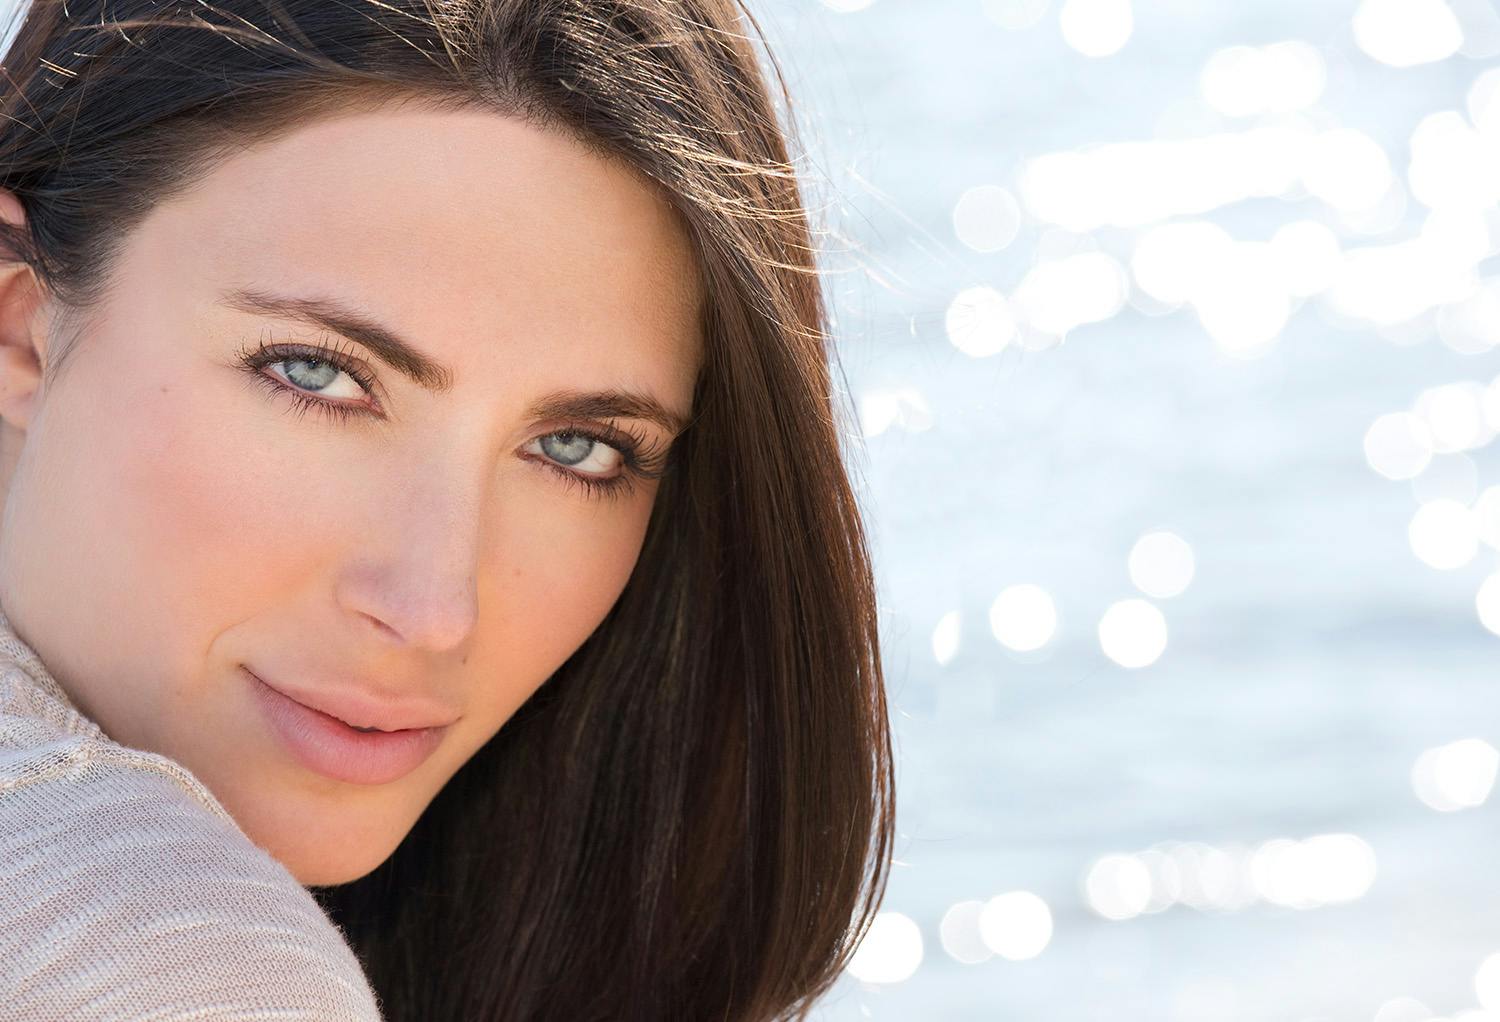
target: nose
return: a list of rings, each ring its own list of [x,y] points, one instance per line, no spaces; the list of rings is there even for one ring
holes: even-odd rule
[[[481,534],[480,501],[472,494],[463,494],[454,486],[417,486],[408,488],[388,501],[375,500],[376,514],[354,517],[363,532],[352,545],[355,555],[340,576],[336,599],[345,610],[365,620],[388,643],[438,652],[449,651],[462,644],[474,630],[478,618],[477,560]]]

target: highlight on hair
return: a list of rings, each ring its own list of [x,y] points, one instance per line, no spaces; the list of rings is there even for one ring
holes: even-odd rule
[[[7,258],[27,261],[71,325],[81,323],[106,297],[120,244],[143,217],[234,153],[319,118],[397,102],[489,110],[576,138],[600,156],[633,168],[671,204],[691,239],[702,276],[704,364],[694,392],[694,419],[674,448],[634,574],[601,625],[442,790],[392,855],[364,878],[312,890],[359,955],[388,1019],[753,1020],[805,1018],[846,966],[885,894],[894,830],[894,774],[867,538],[842,456],[825,303],[808,217],[776,103],[758,63],[759,24],[733,0],[33,0],[0,66],[0,186],[16,193],[28,214],[24,229],[0,232]],[[54,380],[74,346],[59,339],[45,371]],[[783,104],[791,98],[772,60]]]

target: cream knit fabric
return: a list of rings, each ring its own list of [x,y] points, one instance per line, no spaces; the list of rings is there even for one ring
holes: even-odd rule
[[[379,1021],[378,1003],[344,935],[288,870],[248,838],[199,779],[171,758],[120,745],[82,714],[0,611],[0,1018],[22,1022],[184,1022],[188,1020]]]

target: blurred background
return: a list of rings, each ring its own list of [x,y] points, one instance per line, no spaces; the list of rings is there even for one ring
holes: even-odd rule
[[[1293,1022],[1500,1022],[1500,828],[1491,794],[1500,752],[1500,463],[1500,11],[1483,0],[749,0],[789,76],[852,411],[850,459],[871,524],[898,763],[899,837],[884,911],[819,1016],[821,1020],[1289,1020]]]

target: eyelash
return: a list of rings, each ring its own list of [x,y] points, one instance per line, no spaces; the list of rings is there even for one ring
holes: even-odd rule
[[[613,424],[600,428],[578,423],[572,423],[543,435],[550,437],[581,437],[611,447],[621,455],[623,467],[618,475],[606,478],[573,471],[545,457],[540,460],[568,485],[581,487],[586,497],[615,500],[629,495],[638,480],[658,479],[665,473],[666,450],[642,434]],[[364,367],[343,353],[326,347],[291,344],[262,344],[257,348],[243,347],[237,355],[237,362],[248,371],[253,379],[277,396],[292,398],[299,415],[310,409],[335,417],[339,422],[348,422],[353,416],[372,414],[366,409],[320,399],[314,394],[283,382],[263,371],[263,367],[281,362],[302,360],[322,362],[347,374],[367,393],[375,393],[376,381]]]

